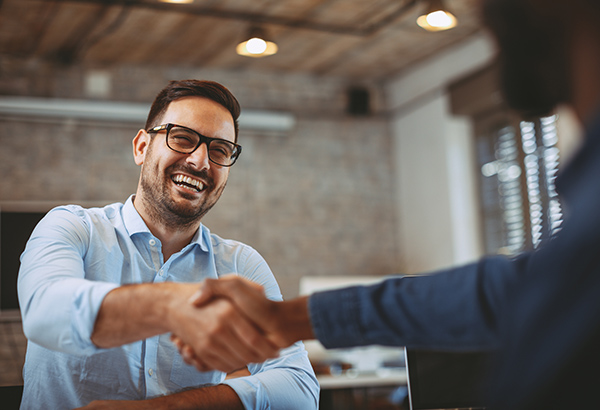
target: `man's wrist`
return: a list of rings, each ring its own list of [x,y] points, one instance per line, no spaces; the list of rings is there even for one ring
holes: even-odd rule
[[[310,318],[308,307],[308,296],[303,296],[291,300],[277,303],[278,312],[277,317],[279,324],[278,328],[282,334],[282,338],[286,341],[288,346],[299,340],[307,340],[314,339],[314,335]]]

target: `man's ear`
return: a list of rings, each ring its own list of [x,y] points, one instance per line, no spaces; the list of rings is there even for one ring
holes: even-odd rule
[[[143,129],[140,129],[137,134],[134,138],[132,142],[133,146],[133,154],[136,165],[142,165],[144,161],[147,150],[151,141],[150,135]]]

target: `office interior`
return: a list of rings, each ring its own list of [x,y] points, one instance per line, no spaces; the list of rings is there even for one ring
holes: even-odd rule
[[[579,126],[568,111],[560,110],[553,116],[524,124],[506,108],[497,84],[494,44],[478,23],[475,0],[446,1],[455,10],[459,25],[448,31],[426,32],[414,22],[424,1],[379,0],[366,6],[361,0],[237,1],[222,3],[199,0],[187,5],[161,3],[153,0],[107,4],[91,1],[3,0],[0,6],[0,231],[15,213],[42,214],[57,205],[68,203],[96,206],[126,200],[136,189],[139,171],[132,158],[131,140],[144,124],[146,112],[156,93],[171,79],[197,78],[217,81],[228,87],[241,102],[240,137],[243,153],[232,170],[224,195],[203,221],[214,233],[250,244],[262,254],[275,274],[285,299],[335,286],[376,281],[390,275],[419,274],[472,261],[487,253],[512,254],[534,246],[560,226],[560,205],[552,201],[552,177],[578,145]],[[307,344],[327,394],[322,408],[402,408],[401,402],[389,399],[406,383],[400,348],[326,352],[315,342]],[[0,315],[0,386],[19,385],[26,346],[18,312],[3,291]],[[275,55],[253,58],[234,54],[237,39],[257,21],[272,32],[279,49]],[[520,180],[517,211],[502,185]],[[0,271],[5,293],[16,279],[16,271]],[[524,160],[533,154],[542,156],[536,168]],[[365,28],[363,35],[340,30],[350,26]],[[540,185],[532,191],[527,188],[534,173]],[[518,154],[502,154],[505,145],[517,147]],[[3,249],[12,234],[2,233]],[[2,253],[2,261],[15,256]],[[386,376],[393,382],[380,383]]]

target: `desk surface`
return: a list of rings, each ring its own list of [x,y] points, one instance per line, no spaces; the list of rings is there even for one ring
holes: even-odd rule
[[[346,371],[340,375],[318,375],[317,378],[322,390],[333,389],[355,388],[368,387],[395,386],[407,385],[407,376],[405,368],[383,368],[371,373],[354,373],[350,371]]]

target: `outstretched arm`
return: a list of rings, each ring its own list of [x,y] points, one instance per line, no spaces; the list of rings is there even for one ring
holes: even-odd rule
[[[246,319],[227,299],[216,299],[197,308],[189,302],[190,298],[198,289],[198,285],[179,283],[162,283],[158,284],[141,284],[121,286],[108,293],[102,302],[95,324],[91,339],[94,344],[101,348],[111,348],[160,334],[171,332],[178,334],[189,343],[194,350],[203,352],[201,361],[206,368],[216,368],[227,372],[238,369],[248,362],[256,362],[277,356],[277,348],[272,344],[257,341],[265,341],[259,330]]]
[[[359,346],[378,344],[392,346],[408,346],[433,349],[470,350],[484,350],[497,348],[499,341],[498,337],[497,318],[508,290],[517,283],[526,270],[528,255],[514,259],[500,257],[488,257],[476,263],[417,277],[394,277],[372,286],[359,286],[317,293],[309,297],[302,297],[286,302],[273,302],[265,299],[259,287],[240,278],[204,282],[194,300],[198,306],[217,297],[227,298],[244,312],[265,334],[266,338],[278,346],[287,346],[295,340],[317,338],[327,348]],[[188,362],[197,365],[194,354],[202,354],[191,347],[177,343]]]

